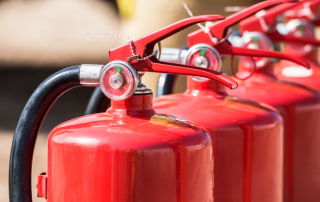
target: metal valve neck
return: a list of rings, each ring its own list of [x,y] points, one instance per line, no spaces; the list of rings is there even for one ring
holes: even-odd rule
[[[151,94],[152,92],[152,90],[148,89],[142,82],[142,77],[144,74],[144,72],[138,72],[138,78],[139,80],[138,85],[134,94],[136,95],[140,95]]]
[[[153,95],[151,92],[150,94],[146,94],[138,95],[134,94],[134,95],[125,100],[118,100],[120,101],[111,100],[111,108],[110,108],[106,111],[110,114],[114,117],[123,118],[127,116],[144,117],[149,117],[154,116],[155,112],[153,108]]]

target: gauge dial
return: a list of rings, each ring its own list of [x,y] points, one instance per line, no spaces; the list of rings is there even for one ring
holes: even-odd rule
[[[251,32],[244,34],[243,38],[242,47],[251,49],[268,50],[273,50],[273,45],[270,39],[266,36],[260,33],[256,32]],[[244,56],[240,58],[245,62],[245,67],[249,68],[253,68],[255,64],[257,68],[261,68],[265,66],[270,60],[269,58],[265,57],[250,57]]]
[[[133,94],[137,87],[138,81],[136,71],[128,64],[124,62],[120,61],[115,61],[106,65],[103,69],[101,73],[100,80],[100,86],[103,93],[108,97],[113,100],[123,100],[128,98]]]
[[[309,38],[314,39],[315,37],[315,30],[314,26],[310,23],[304,20],[300,20],[296,19],[289,22],[286,26],[288,33],[289,36],[293,36],[298,38],[300,37],[305,38]],[[286,51],[295,54],[301,55],[305,55],[309,53],[313,48],[313,46],[308,44],[294,43],[287,43],[285,49],[286,47]]]
[[[208,45],[204,44],[199,44],[190,48],[187,53],[185,64],[187,65],[199,67],[214,70],[220,72],[221,68],[221,59],[219,53],[212,47]],[[197,81],[207,81],[208,79],[203,77],[195,76],[191,77]]]

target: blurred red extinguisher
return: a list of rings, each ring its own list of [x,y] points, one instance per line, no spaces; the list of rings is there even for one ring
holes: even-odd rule
[[[320,200],[320,194],[319,189],[320,181],[317,176],[320,171],[320,164],[318,156],[320,149],[320,138],[318,134],[320,133],[320,125],[318,124],[320,116],[320,101],[319,93],[314,90],[300,84],[292,83],[285,81],[277,80],[276,68],[283,69],[280,71],[287,71],[291,69],[292,63],[284,62],[277,63],[264,57],[255,58],[241,57],[239,64],[239,70],[236,76],[239,80],[240,88],[234,91],[227,91],[233,95],[272,105],[278,109],[284,120],[285,136],[284,143],[284,202],[301,201],[308,201],[313,202]],[[264,50],[273,50],[272,40],[290,42],[286,48],[293,47],[292,42],[305,42],[300,47],[308,46],[308,41],[316,41],[313,39],[301,38],[291,35],[283,35],[278,32],[274,25],[276,17],[275,12],[279,7],[275,8],[243,20],[240,24],[241,37],[231,37],[230,40],[242,47]],[[286,80],[294,81],[316,87],[317,83],[306,77],[303,83],[301,78],[293,77],[286,77]],[[297,58],[306,58],[311,63],[313,72],[317,71],[314,63],[307,57],[298,57],[294,54],[293,56]],[[240,80],[251,75],[249,79],[241,81]],[[290,50],[290,55],[294,52]],[[315,78],[316,74],[311,77]],[[289,73],[294,74],[294,72]]]
[[[262,11],[256,15],[244,20],[240,24],[240,30],[242,34],[249,32],[257,32],[265,34],[274,42],[285,42],[283,48],[283,52],[305,60],[310,64],[311,68],[308,70],[300,66],[287,61],[281,61],[274,64],[274,75],[279,79],[304,85],[320,90],[320,65],[318,61],[318,47],[320,43],[315,37],[315,25],[320,24],[320,16],[319,14],[320,0],[305,0],[293,5],[283,5],[267,10]]]

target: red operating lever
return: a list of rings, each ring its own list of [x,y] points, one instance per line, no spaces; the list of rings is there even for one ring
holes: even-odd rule
[[[310,69],[310,65],[308,63],[301,59],[285,54],[274,51],[252,49],[239,47],[232,46],[229,41],[225,41],[214,47],[219,51],[220,55],[232,55],[256,57],[266,57],[282,59],[291,61],[304,67],[308,69]]]
[[[303,0],[303,1],[292,8],[286,9],[282,9],[282,12],[280,12],[281,15],[283,11],[284,16],[286,21],[288,21],[292,19],[305,19],[309,21],[311,21],[315,24],[319,25],[320,20],[318,12],[319,12],[319,8],[320,2],[319,0]],[[276,13],[278,12],[276,11],[275,11]]]
[[[145,57],[153,53],[154,45],[160,41],[194,24],[206,21],[222,20],[226,19],[222,16],[208,15],[203,16],[198,16],[185,19],[170,25],[159,30],[138,38],[131,41],[132,42],[113,49],[109,51],[109,62],[117,60],[126,61],[128,57],[133,55],[141,57]],[[216,80],[221,83],[232,89],[238,86],[236,82],[232,79],[218,72],[211,70],[203,68],[197,67],[164,62],[159,61],[154,55],[152,57],[141,60],[133,59],[128,62],[135,70],[139,71],[154,72],[171,74],[175,74],[192,75],[204,77]]]
[[[257,16],[252,16],[240,22],[240,31],[242,34],[247,31],[250,32],[260,32],[266,34],[271,40],[281,42],[289,42],[309,44],[320,46],[320,41],[314,39],[298,37],[291,36],[285,35],[280,34],[275,28],[276,18],[282,14],[289,11],[292,12],[297,12],[307,1],[312,12],[315,12],[319,8],[320,4],[320,0],[305,0],[298,3],[290,5],[287,4],[278,6],[274,8],[267,10],[262,17],[266,23],[270,28],[270,30],[265,30],[262,26],[260,20]]]
[[[210,33],[220,41],[221,40],[225,37],[227,33],[226,33],[228,28],[236,24],[246,18],[268,7],[283,3],[290,3],[299,2],[296,0],[269,0],[271,1],[266,1],[256,4],[236,13],[231,15],[227,17],[225,21],[221,21],[214,24],[214,28],[213,25],[209,26]],[[188,43],[189,47],[190,47],[196,44],[203,43],[215,45],[215,44],[202,29],[200,29],[188,35]]]
[[[249,16],[265,8],[278,4],[283,3],[287,3],[296,2],[298,1],[286,0],[272,0],[266,1],[247,8],[226,18],[226,20],[218,22],[214,24],[209,26],[209,29],[212,36],[217,38],[217,43],[213,42],[207,33],[204,32],[204,30],[200,29],[188,35],[188,44],[190,48],[194,45],[202,43],[208,44],[215,47],[219,52],[220,54],[225,55],[237,55],[241,56],[262,57],[269,57],[283,59],[292,61],[309,69],[310,68],[309,64],[302,60],[285,54],[273,51],[261,50],[254,50],[246,48],[236,47],[232,46],[228,40],[221,41],[226,35],[226,29],[235,24]]]
[[[302,0],[298,2],[293,4],[284,4],[270,9],[266,11],[263,15],[265,22],[268,26],[273,28],[275,27],[276,19],[278,16],[286,12],[287,11],[296,7],[301,7],[302,4],[306,2],[306,0]],[[249,31],[249,32],[253,31],[265,33],[266,31],[262,26],[260,20],[257,16],[252,16],[248,18],[247,18],[240,22],[240,30],[243,35],[244,30],[245,31]],[[253,27],[250,26],[255,26]]]

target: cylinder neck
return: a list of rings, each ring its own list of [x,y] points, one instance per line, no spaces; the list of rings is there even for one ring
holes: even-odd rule
[[[112,100],[111,103],[111,108],[108,109],[107,112],[113,114],[117,114],[121,115],[125,114],[130,116],[147,117],[153,116],[156,113],[153,109],[153,94],[151,93],[149,94],[143,94],[139,95],[135,94],[129,98],[125,100],[116,101]]]
[[[199,81],[194,80],[191,76],[188,76],[187,81],[187,89],[185,93],[186,94],[198,95],[201,94],[212,94],[223,95],[227,95],[225,88],[225,86],[217,81],[213,80],[209,80],[201,82]]]

